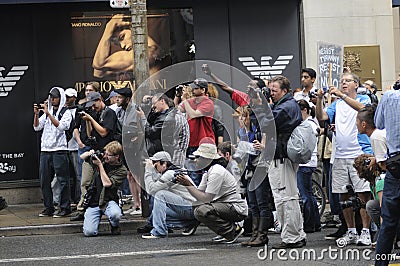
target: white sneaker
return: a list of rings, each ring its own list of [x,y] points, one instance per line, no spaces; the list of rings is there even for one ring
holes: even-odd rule
[[[142,213],[141,209],[137,208],[139,209],[133,210],[128,214],[133,215],[142,215]]]
[[[349,231],[342,237],[337,239],[336,242],[337,246],[341,248],[342,248],[348,245],[353,244],[357,244],[358,238],[359,240],[359,236],[350,231]]]
[[[357,241],[357,245],[360,246],[370,246],[371,244],[371,238],[370,233],[364,230],[362,230],[361,234],[358,240]]]
[[[222,236],[218,235],[212,238],[213,243],[214,242],[223,242],[227,240]]]

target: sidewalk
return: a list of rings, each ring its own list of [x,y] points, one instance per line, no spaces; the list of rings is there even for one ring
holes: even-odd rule
[[[0,211],[0,236],[11,236],[34,235],[61,234],[65,234],[82,233],[82,229],[83,221],[73,222],[70,221],[70,217],[61,218],[45,217],[39,217],[38,215],[43,209],[43,204],[20,204],[18,205],[10,205],[6,208]],[[121,227],[122,231],[133,231],[145,224],[146,219],[137,215],[133,216],[128,214],[123,216],[121,222]],[[103,218],[99,227],[99,232],[110,231],[110,227],[106,216],[103,215]]]

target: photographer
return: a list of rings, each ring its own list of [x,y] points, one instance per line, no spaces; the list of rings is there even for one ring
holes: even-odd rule
[[[84,111],[80,112],[81,119],[85,121],[86,131],[91,149],[98,150],[102,150],[107,144],[113,140],[114,134],[116,131],[117,118],[114,111],[106,106],[99,92],[89,92],[86,98],[85,108],[92,108],[96,115],[92,116],[94,114]],[[87,187],[91,181],[91,178],[93,174],[93,170],[87,162],[82,162],[82,170],[81,187],[82,195],[85,193]],[[77,207],[78,212],[75,216],[71,217],[71,221],[78,221],[83,220],[83,213],[82,206],[83,198],[82,196]]]
[[[145,239],[162,238],[168,236],[168,230],[167,225],[173,224],[175,226],[189,229],[182,234],[186,235],[190,235],[194,233],[199,223],[195,220],[193,211],[192,204],[196,199],[181,185],[176,183],[175,179],[177,174],[185,172],[171,164],[171,156],[166,151],[161,151],[156,153],[146,161],[145,172],[145,183],[147,192],[154,197],[152,212],[152,222],[153,228],[150,233],[141,236]]]
[[[116,141],[112,141],[104,147],[104,154],[91,150],[82,154],[81,158],[87,162],[93,170],[93,176],[91,177],[93,189],[89,190],[93,193],[91,196],[85,195],[88,205],[84,217],[83,232],[85,236],[97,236],[98,232],[98,227],[103,213],[109,217],[109,221],[111,225],[111,234],[115,235],[119,235],[121,231],[119,226],[119,222],[122,216],[122,211],[118,204],[118,196],[117,191],[118,189],[125,179],[127,174],[127,169],[122,163],[122,145]],[[102,156],[103,154],[103,158],[98,158]]]
[[[228,162],[217,153],[217,148],[214,144],[208,143],[202,143],[192,155],[199,156],[196,160],[197,168],[208,171],[203,174],[201,182],[198,188],[194,186],[190,179],[185,175],[177,175],[176,179],[179,184],[184,185],[191,195],[198,200],[194,204],[194,213],[197,220],[203,223],[213,231],[227,240],[225,243],[230,244],[235,242],[242,235],[244,231],[241,227],[235,224],[245,219],[248,213],[248,209],[246,201],[242,199],[236,188],[237,182],[230,172],[225,168]]]
[[[69,128],[72,118],[71,112],[67,109],[60,119],[61,106],[64,106],[66,99],[64,90],[59,87],[53,87],[50,91],[47,101],[40,105],[34,104],[33,109],[34,114],[33,127],[35,131],[39,131],[43,130],[41,140],[41,147],[39,173],[40,183],[45,209],[39,215],[40,217],[51,216],[55,218],[64,217],[71,213],[70,203],[69,158],[68,160],[67,140],[65,132]],[[53,195],[51,187],[51,182],[55,175],[60,187],[60,205],[61,209],[58,213],[54,214],[55,208],[54,209]],[[44,113],[39,117],[40,111]]]

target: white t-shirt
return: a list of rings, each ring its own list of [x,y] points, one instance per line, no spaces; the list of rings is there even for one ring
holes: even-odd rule
[[[211,166],[209,170],[202,177],[201,183],[199,185],[198,189],[207,193],[215,194],[213,201],[218,202],[231,203],[239,214],[246,215],[248,212],[246,200],[242,199],[236,188],[237,188],[237,182],[231,173],[222,166],[218,164]],[[202,203],[198,202],[192,205],[198,205]]]
[[[372,148],[374,152],[374,156],[375,156],[377,162],[382,162],[386,160],[387,151],[388,147],[387,148],[386,133],[386,129],[381,130],[377,129],[375,130],[374,130],[370,137],[370,140]]]

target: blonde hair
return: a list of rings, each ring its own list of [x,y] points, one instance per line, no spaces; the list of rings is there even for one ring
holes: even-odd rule
[[[99,93],[100,87],[100,83],[96,81],[90,81],[85,84],[87,86],[91,85],[97,93],[98,91]]]
[[[121,144],[117,141],[113,141],[109,143],[104,147],[104,150],[108,151],[113,154],[116,155],[122,156],[122,153],[123,149]]]
[[[218,99],[219,95],[218,88],[217,90],[216,86],[210,83],[208,83],[208,91],[207,93],[210,98],[212,98],[212,100],[217,99]]]

